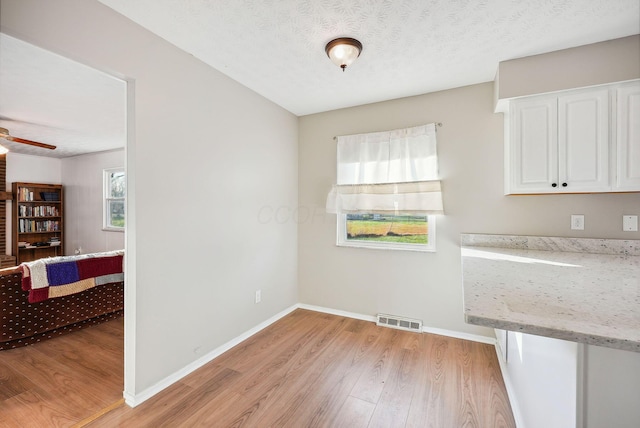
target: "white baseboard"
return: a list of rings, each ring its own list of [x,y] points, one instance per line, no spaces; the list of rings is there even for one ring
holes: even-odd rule
[[[461,339],[493,345],[496,343],[496,339],[491,337],[484,336],[432,327],[423,326],[423,332]],[[306,309],[319,312],[367,321],[376,322],[376,317],[367,315],[317,306],[305,304],[298,304],[297,306],[302,309]]]
[[[253,328],[245,332],[215,349],[176,372],[170,375],[138,394],[132,395],[125,392],[123,395],[126,404],[131,407],[135,407],[189,374],[203,366],[233,347],[297,309],[299,305],[294,305],[277,314]]]
[[[318,306],[299,303],[297,306],[301,309],[305,309],[317,312],[325,313],[340,316],[366,321],[376,322],[376,316],[369,316],[351,312],[340,310],[323,307]]]
[[[456,331],[450,330],[431,327],[427,327],[423,326],[423,332],[455,338],[466,340],[493,345],[497,344],[496,343],[496,339],[491,337]]]
[[[519,407],[518,402],[514,388],[510,377],[507,368],[507,363],[504,359],[496,342],[495,346],[497,357],[510,404],[514,418],[516,426],[516,428],[525,428],[523,417]]]
[[[179,370],[163,379],[152,386],[137,394],[133,395],[124,392],[123,396],[127,405],[131,407],[135,407],[153,396],[211,361],[223,353],[287,315],[298,308],[356,319],[365,321],[376,322],[376,317],[372,316],[306,304],[299,303],[288,308],[224,344]],[[428,327],[423,327],[423,332],[478,342],[484,343],[495,344],[495,339],[488,337],[443,329]]]

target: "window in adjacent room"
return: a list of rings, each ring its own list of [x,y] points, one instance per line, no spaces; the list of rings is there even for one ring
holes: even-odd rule
[[[104,170],[103,180],[104,186],[104,197],[103,226],[105,230],[109,230],[124,231],[125,223],[125,206],[126,184],[124,168]]]
[[[435,251],[435,215],[443,213],[441,190],[438,175],[435,123],[416,127],[391,131],[337,137],[337,183],[327,197],[327,212],[337,213],[337,245],[385,249],[395,249],[425,251]]]

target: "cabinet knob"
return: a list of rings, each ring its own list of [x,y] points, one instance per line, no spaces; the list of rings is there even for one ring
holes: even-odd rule
[[[562,183],[562,187],[567,187],[567,183]]]
[[[552,183],[552,187],[555,187],[553,188],[557,187],[557,183]]]

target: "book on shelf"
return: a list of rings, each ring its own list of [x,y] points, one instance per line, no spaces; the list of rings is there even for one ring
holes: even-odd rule
[[[59,216],[59,211],[57,207],[49,206],[35,206],[19,205],[19,217],[52,217]]]
[[[34,201],[34,193],[27,188],[20,188],[19,193],[19,201],[26,201],[24,202]]]
[[[60,222],[53,220],[48,220],[40,221],[24,219],[19,219],[19,233],[46,232],[56,232],[60,230]]]

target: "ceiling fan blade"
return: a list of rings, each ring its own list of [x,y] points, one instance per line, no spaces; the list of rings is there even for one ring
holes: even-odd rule
[[[5,139],[18,143],[20,143],[34,146],[53,150],[56,149],[56,146],[38,142],[33,141],[20,138],[11,136],[4,136]]]

